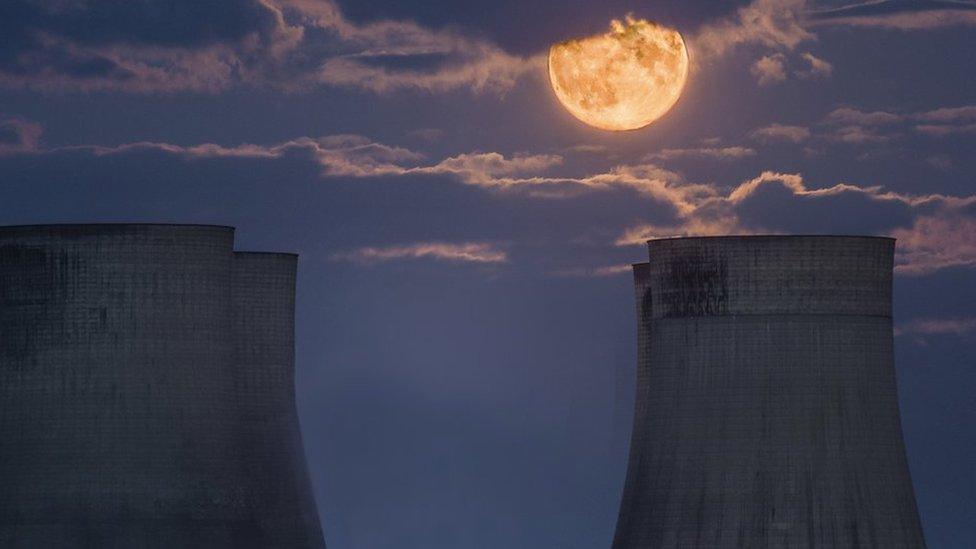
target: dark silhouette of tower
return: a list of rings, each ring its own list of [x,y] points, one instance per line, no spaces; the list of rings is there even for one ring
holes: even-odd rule
[[[294,287],[297,257],[289,254],[234,253],[231,227],[191,225],[108,224],[0,227],[0,547],[156,547],[229,548],[252,547],[325,547],[307,473],[294,403],[293,374]]]
[[[883,237],[758,236],[660,239],[649,242],[650,262],[633,266],[638,309],[638,390],[629,464],[613,548],[922,548],[924,542],[902,440],[892,354],[891,293],[894,240]]]

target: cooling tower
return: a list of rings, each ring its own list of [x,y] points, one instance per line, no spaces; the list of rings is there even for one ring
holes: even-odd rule
[[[630,458],[613,547],[618,548],[922,548],[924,542],[905,454],[896,395],[891,314],[893,239],[868,237],[758,236],[660,239],[649,242],[649,263],[634,266],[638,311],[638,386]]]
[[[233,253],[233,228],[215,226],[118,224],[0,227],[0,547],[177,547],[198,548],[281,547],[324,547],[301,444],[293,395],[293,335],[295,256]]]

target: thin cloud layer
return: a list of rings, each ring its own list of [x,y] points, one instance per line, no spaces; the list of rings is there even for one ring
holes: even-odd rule
[[[691,158],[725,160],[734,160],[757,155],[756,151],[752,148],[736,146],[718,148],[714,147],[692,148],[683,148],[679,149],[665,148],[658,152],[645,155],[645,159],[650,161],[659,160],[669,160],[681,158]]]
[[[917,1],[895,0],[881,0],[854,4],[832,9],[813,11],[807,16],[813,24],[828,25],[844,25],[864,27],[876,27],[903,30],[925,30],[944,27],[976,25],[976,3],[956,0],[935,0]]]
[[[794,143],[801,143],[807,140],[811,137],[811,132],[807,127],[774,123],[754,130],[749,134],[753,139],[765,142],[782,141],[786,141]]]
[[[910,134],[933,138],[941,138],[956,134],[976,133],[976,106],[964,105],[916,112],[904,113],[879,110],[868,111],[847,106],[834,109],[817,122],[809,126],[789,125],[775,123],[753,130],[749,136],[755,140],[764,142],[785,141],[799,144],[811,140],[817,140],[822,142],[857,146],[864,145],[878,145],[901,139]]]
[[[0,116],[0,155],[7,154],[27,153],[37,150],[43,130],[41,125],[20,117]]]
[[[333,255],[333,260],[340,261],[348,261],[361,264],[371,264],[402,260],[414,260],[427,259],[452,263],[472,263],[481,264],[504,263],[509,260],[506,252],[489,243],[470,242],[460,243],[432,242],[420,242],[410,244],[379,247],[364,247],[348,252]]]
[[[833,65],[829,62],[823,59],[817,57],[811,53],[806,52],[801,54],[801,58],[806,61],[809,65],[807,69],[797,71],[796,74],[802,78],[809,78],[828,77],[832,75],[833,69]]]
[[[914,335],[918,336],[937,335],[943,335],[947,334],[961,336],[976,332],[976,318],[950,318],[944,319],[928,318],[914,320],[899,324],[895,329],[895,335]]]
[[[550,275],[569,278],[603,278],[627,274],[632,272],[632,264],[615,264],[595,267],[579,267],[550,271]]]

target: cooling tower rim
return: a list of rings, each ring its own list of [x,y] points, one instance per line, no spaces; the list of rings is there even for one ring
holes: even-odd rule
[[[896,241],[897,239],[893,237],[869,235],[820,234],[789,235],[777,234],[769,234],[765,235],[723,235],[701,236],[680,236],[666,237],[650,239],[645,241],[648,244],[659,242],[679,240],[699,240],[720,239],[743,240],[778,239],[810,239],[827,238],[850,239],[864,239],[869,240]]]
[[[294,257],[296,258],[300,256],[300,254],[296,252],[288,252],[266,251],[235,250],[233,254],[252,255],[264,255],[277,256]]]
[[[174,227],[228,229],[232,231],[236,230],[235,226],[215,224],[193,223],[170,223],[148,222],[96,222],[94,223],[60,223],[38,224],[0,225],[0,231],[5,231],[26,230],[80,228],[98,228],[102,227],[107,228],[140,227]]]

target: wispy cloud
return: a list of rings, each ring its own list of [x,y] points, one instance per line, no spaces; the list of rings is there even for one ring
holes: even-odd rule
[[[776,52],[761,57],[754,62],[750,68],[750,73],[756,77],[759,85],[763,86],[784,81],[790,76],[802,79],[826,78],[832,75],[834,65],[806,51],[791,61],[784,53]]]
[[[43,131],[42,125],[16,116],[0,116],[0,155],[26,153],[37,151]]]
[[[665,148],[658,152],[648,154],[644,156],[645,161],[668,160],[683,158],[712,159],[719,160],[732,160],[739,159],[756,155],[756,151],[751,148],[738,146],[729,146],[731,147],[677,148]]]
[[[976,3],[956,0],[936,0],[916,1],[894,0],[876,0],[830,9],[811,11],[807,16],[813,25],[838,25],[885,28],[903,30],[925,30],[942,27],[976,25]]]
[[[886,133],[874,127],[868,126],[851,125],[834,128],[824,134],[828,139],[837,142],[856,145],[867,144],[875,144],[888,142],[899,135],[894,132]]]
[[[802,143],[811,137],[811,132],[807,127],[792,125],[786,125],[774,123],[764,127],[758,128],[751,132],[750,136],[754,139],[761,141],[789,141],[795,143]]]
[[[879,126],[893,124],[904,120],[904,116],[900,114],[883,111],[872,111],[868,112],[849,107],[841,107],[832,111],[826,116],[824,121],[829,124],[843,125],[848,126],[854,125],[861,126]]]
[[[730,215],[720,215],[710,219],[706,216],[691,215],[683,219],[682,223],[666,225],[643,223],[628,228],[613,242],[617,246],[625,246],[644,245],[648,240],[664,238],[687,236],[705,236],[735,234],[744,235],[754,232],[741,226],[736,218]]]
[[[493,244],[477,242],[451,243],[442,242],[421,242],[409,244],[374,247],[363,247],[347,252],[332,255],[333,260],[340,261],[347,261],[363,264],[369,264],[403,260],[419,260],[426,259],[454,263],[494,264],[508,262],[508,257],[505,251],[498,248]]]
[[[797,75],[802,78],[823,78],[831,76],[833,69],[833,65],[829,62],[823,59],[817,57],[811,53],[805,52],[800,57],[810,65],[804,70],[795,71]]]
[[[976,318],[947,318],[943,319],[935,318],[921,318],[898,324],[895,328],[895,335],[913,335],[918,336],[941,335],[947,334],[961,336],[976,332]]]
[[[566,148],[566,152],[574,153],[595,154],[603,153],[607,152],[607,148],[605,145],[595,144],[578,144]]]
[[[960,133],[976,133],[976,106],[964,106],[952,108],[942,108],[916,114],[912,118],[920,123],[913,128],[918,132],[933,136],[943,136]]]
[[[862,110],[848,106],[839,107],[826,114],[821,120],[807,127],[786,125],[776,123],[754,130],[749,136],[760,141],[782,140],[799,143],[810,140],[817,140],[854,146],[883,144],[902,139],[911,134],[926,137],[942,137],[958,134],[976,133],[976,106],[966,105],[914,112],[896,112],[885,110]]]
[[[559,277],[576,278],[600,278],[616,276],[631,272],[633,267],[629,264],[616,264],[594,267],[576,267],[551,271],[549,274]]]

